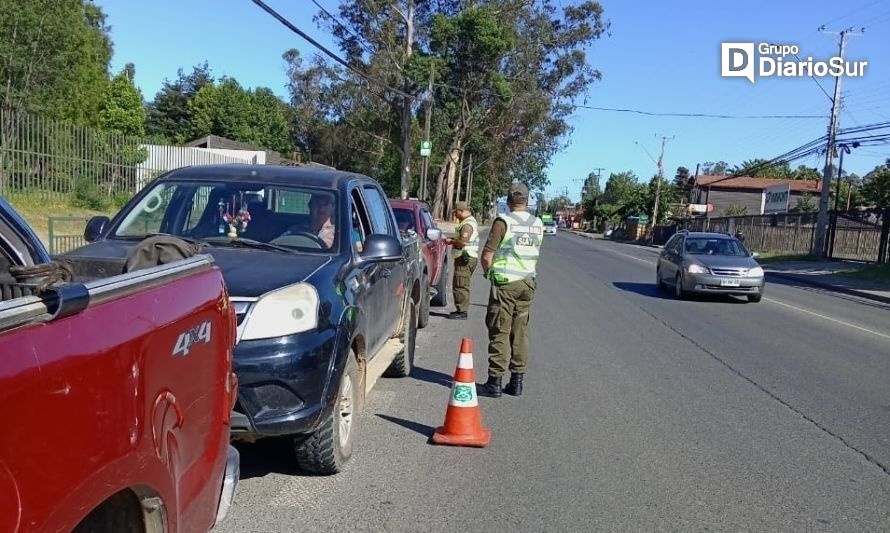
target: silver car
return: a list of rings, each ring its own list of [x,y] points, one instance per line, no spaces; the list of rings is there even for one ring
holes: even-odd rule
[[[659,256],[656,271],[656,283],[660,289],[665,289],[669,286],[673,287],[675,295],[681,299],[691,293],[702,293],[736,295],[745,295],[749,302],[759,302],[763,294],[765,284],[763,268],[753,259],[756,255],[749,252],[738,239],[728,234],[703,232],[688,232],[684,230],[674,235],[665,245]]]

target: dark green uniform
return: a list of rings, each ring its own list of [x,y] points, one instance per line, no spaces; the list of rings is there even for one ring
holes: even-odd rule
[[[514,374],[526,374],[529,354],[528,327],[531,305],[535,295],[536,283],[535,277],[538,254],[543,235],[543,223],[536,217],[524,211],[499,215],[492,227],[485,250],[494,253],[494,259],[488,277],[492,281],[486,318],[489,336],[489,377],[500,378],[508,369]]]
[[[470,305],[470,287],[472,276],[478,264],[479,246],[479,236],[478,225],[474,217],[470,216],[459,223],[455,230],[455,238],[466,243],[463,248],[455,248],[453,252],[454,265],[453,284],[453,294],[456,313],[467,313]]]

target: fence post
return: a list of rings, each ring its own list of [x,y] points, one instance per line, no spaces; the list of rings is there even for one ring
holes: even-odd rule
[[[877,258],[878,263],[890,263],[890,254],[888,248],[890,245],[890,207],[883,208],[882,219],[882,226],[880,236],[878,257]]]

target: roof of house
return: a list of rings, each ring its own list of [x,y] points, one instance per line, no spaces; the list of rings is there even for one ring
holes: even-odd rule
[[[201,148],[216,149],[243,150],[248,151],[262,151],[266,153],[266,163],[273,165],[281,164],[283,159],[280,153],[260,147],[238,141],[215,135],[207,135],[202,137],[186,142],[184,146]]]
[[[725,189],[748,189],[761,191],[771,186],[785,184],[787,183],[791,185],[790,189],[794,192],[804,192],[817,193],[821,191],[821,181],[790,180],[758,178],[743,176],[734,177],[722,176],[699,176],[695,179],[698,187],[710,185],[712,189],[718,188]]]

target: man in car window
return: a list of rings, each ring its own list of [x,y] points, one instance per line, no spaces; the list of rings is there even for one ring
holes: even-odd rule
[[[310,217],[308,227],[302,224],[293,226],[286,231],[282,236],[303,233],[310,233],[314,235],[324,242],[327,248],[332,248],[336,232],[335,226],[331,220],[333,209],[333,200],[330,195],[320,194],[313,194],[309,202],[309,213]]]

